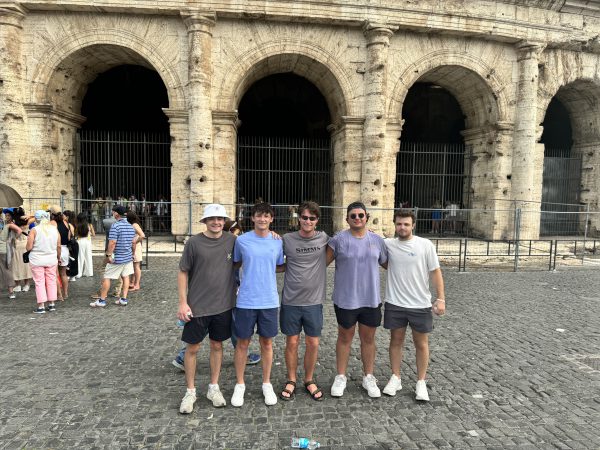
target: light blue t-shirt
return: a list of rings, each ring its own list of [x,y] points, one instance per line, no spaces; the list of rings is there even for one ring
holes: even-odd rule
[[[335,257],[335,271],[333,297],[334,304],[343,309],[356,309],[364,307],[374,308],[380,305],[380,282],[379,265],[387,262],[387,250],[383,238],[369,231],[361,238],[354,237],[349,230],[344,230],[333,237],[328,244],[332,249]]]
[[[282,241],[274,239],[271,234],[264,238],[258,236],[255,232],[251,231],[238,237],[235,244],[233,258],[234,262],[242,262],[243,274],[237,300],[237,307],[248,309],[266,309],[279,307],[279,296],[277,291],[276,272],[276,266],[284,264],[284,258]]]

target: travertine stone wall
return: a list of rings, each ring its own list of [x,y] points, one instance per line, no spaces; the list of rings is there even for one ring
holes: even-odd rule
[[[423,0],[416,2],[339,0],[319,2],[273,0],[241,1],[216,1],[94,0],[30,0],[26,2],[0,0],[0,176],[27,196],[45,195],[56,196],[63,190],[76,197],[80,192],[74,134],[85,118],[81,116],[81,104],[89,84],[101,73],[120,64],[138,64],[159,72],[169,95],[169,107],[165,109],[171,128],[172,193],[175,233],[200,230],[197,221],[185,222],[190,202],[235,203],[237,108],[245,92],[255,81],[272,74],[292,72],[310,80],[323,94],[331,114],[333,201],[336,228],[344,228],[345,204],[362,199],[372,210],[372,229],[391,233],[391,216],[377,209],[394,207],[395,160],[402,134],[402,106],[408,90],[417,82],[431,82],[452,92],[466,117],[464,136],[469,155],[471,207],[483,210],[477,231],[490,238],[511,237],[511,224],[506,215],[486,214],[515,200],[540,201],[543,149],[539,142],[542,123],[548,103],[556,95],[570,112],[573,127],[574,153],[583,156],[582,199],[596,212],[600,203],[600,155],[597,149],[600,142],[600,43],[600,11],[588,5],[584,14],[573,14],[573,2]],[[526,233],[533,237],[539,232],[534,222]]]

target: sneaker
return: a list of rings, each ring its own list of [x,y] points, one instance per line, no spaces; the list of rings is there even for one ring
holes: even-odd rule
[[[16,299],[16,295],[13,293],[9,293],[9,294],[8,298],[11,299]]]
[[[127,306],[128,302],[128,300],[124,298],[119,298],[121,299],[114,301],[115,305],[126,306]]]
[[[74,282],[76,281],[76,277],[70,277],[69,280],[70,282]]]
[[[30,285],[26,284],[28,285],[24,285],[22,288],[23,293],[24,292],[28,292],[30,289]]]
[[[367,390],[369,397],[376,398],[380,397],[381,393],[379,388],[377,385],[377,380],[371,373],[363,377],[362,387]]]
[[[234,390],[234,392],[231,399],[231,405],[235,407],[241,407],[244,403],[245,384],[236,384]]]
[[[211,401],[214,407],[222,407],[226,406],[226,401],[223,396],[220,390],[218,385],[211,386],[210,384],[207,393],[207,399]]]
[[[427,388],[425,380],[418,380],[416,384],[416,400],[421,401],[430,401]]]
[[[196,394],[188,390],[182,400],[180,406],[179,412],[182,414],[190,414],[193,410],[194,404],[196,401]]]
[[[36,308],[33,312],[37,314],[45,314],[46,312],[45,308],[43,307],[40,307]]]
[[[336,375],[334,382],[331,388],[331,396],[334,397],[339,397],[343,396],[345,388],[347,383],[347,379],[345,375]]]
[[[265,403],[267,406],[271,406],[277,404],[277,396],[274,391],[271,383],[263,383],[262,388]]]
[[[94,308],[98,308],[98,307],[102,308],[106,306],[107,305],[107,301],[106,300],[98,299],[94,302],[90,303],[90,306]]]
[[[13,292],[21,292],[22,290],[22,289],[20,285],[18,285],[13,288]]]
[[[184,361],[181,359],[177,357],[173,360],[172,360],[171,364],[182,371],[185,372]]]
[[[48,311],[50,312],[54,312],[56,311],[56,307],[55,304],[50,304],[48,307]]]
[[[394,374],[393,373],[383,391],[383,393],[390,396],[395,396],[397,392],[398,391],[402,389],[401,381],[400,377],[399,377]]]
[[[261,361],[261,357],[260,354],[254,353],[249,353],[247,359],[247,364],[249,365],[253,365],[257,364]]]

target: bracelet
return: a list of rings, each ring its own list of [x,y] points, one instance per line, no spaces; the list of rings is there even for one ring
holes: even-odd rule
[[[445,303],[445,299],[441,299],[439,298],[435,300],[437,301]]]

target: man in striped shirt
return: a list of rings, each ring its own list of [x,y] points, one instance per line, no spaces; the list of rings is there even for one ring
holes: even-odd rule
[[[133,271],[133,253],[135,245],[134,241],[136,234],[134,228],[128,222],[125,216],[126,210],[124,206],[120,205],[115,205],[112,209],[112,213],[117,222],[110,227],[108,246],[105,255],[105,260],[106,266],[100,294],[100,298],[90,304],[91,307],[105,307],[107,303],[106,298],[111,284],[111,280],[121,277],[123,281],[122,294],[121,298],[115,301],[116,305],[126,306],[128,302],[127,297],[129,286],[129,278]]]

